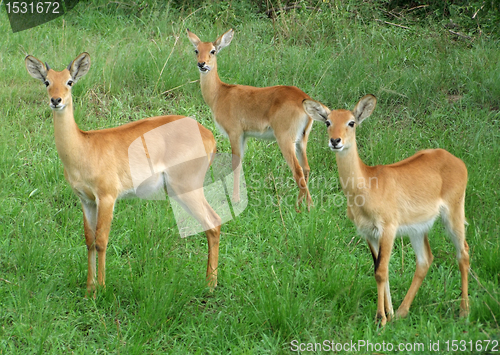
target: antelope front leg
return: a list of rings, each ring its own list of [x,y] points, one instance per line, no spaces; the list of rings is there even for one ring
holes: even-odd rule
[[[95,291],[96,263],[95,235],[96,224],[97,216],[97,206],[93,203],[89,203],[82,200],[83,218],[84,226],[84,230],[85,240],[88,252],[88,264],[87,283],[86,298]]]
[[[389,263],[395,235],[395,229],[386,226],[380,239],[377,259],[375,263],[375,277],[377,284],[378,297],[376,319],[380,319],[381,326],[385,326],[386,322],[387,322],[386,311],[389,313],[389,318],[392,318],[392,306],[390,298],[390,294],[388,280],[388,273]],[[386,309],[386,305],[391,308],[390,309]]]
[[[421,236],[412,236],[410,239],[416,255],[416,268],[412,282],[412,283],[403,301],[397,311],[396,316],[400,318],[406,317],[417,292],[421,285],[426,275],[433,260],[433,257],[428,239],[428,235],[425,234]]]
[[[394,313],[391,296],[389,280],[387,278],[386,285],[384,296],[384,303],[387,320],[390,321],[394,318]]]
[[[386,281],[386,286],[384,290],[384,307],[386,316],[389,321],[392,319],[394,314],[390,290],[389,280]],[[380,261],[378,257],[378,250],[379,252],[378,242],[368,241],[368,245],[370,249],[373,258],[374,266],[374,272],[376,272],[378,268]],[[348,215],[352,212],[348,208]]]
[[[113,211],[115,199],[108,196],[103,198],[99,199],[97,207],[97,220],[96,231],[95,246],[98,256],[98,275],[97,279],[98,285],[105,287],[105,276],[106,254],[107,244],[113,216]]]
[[[234,182],[232,200],[233,203],[238,203],[240,200],[240,193],[239,189],[240,185],[240,178],[242,166],[242,162],[244,147],[244,141],[242,135],[236,136],[230,136],[230,141],[232,152],[232,168],[234,176]]]

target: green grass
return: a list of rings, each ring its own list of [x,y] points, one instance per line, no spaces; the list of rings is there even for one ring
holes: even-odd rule
[[[27,31],[11,34],[4,9],[0,13],[0,79],[0,176],[3,183],[0,196],[0,354],[122,353],[139,354],[265,354],[290,353],[291,342],[314,343],[329,339],[336,342],[419,343],[440,342],[441,353],[447,353],[444,341],[500,340],[500,206],[500,61],[499,37],[476,36],[473,42],[455,37],[435,23],[424,26],[412,23],[409,30],[387,25],[353,9],[349,1],[324,4],[320,14],[298,9],[271,20],[244,4],[206,5],[197,10],[147,2],[149,6],[139,12],[137,7],[98,1],[80,4],[64,17]],[[87,267],[81,207],[65,180],[53,139],[52,118],[44,86],[29,76],[24,67],[24,56],[29,53],[61,70],[82,50],[91,53],[91,70],[73,89],[76,120],[83,130],[111,127],[145,117],[169,113],[191,115],[214,132],[221,152],[230,152],[229,142],[216,130],[200,92],[193,48],[184,34],[187,26],[204,40],[212,40],[232,26],[236,32],[232,44],[218,55],[219,74],[225,82],[262,86],[282,84],[295,85],[331,108],[352,108],[362,95],[372,93],[380,99],[373,115],[357,131],[361,158],[369,165],[394,163],[424,148],[444,148],[464,160],[470,173],[466,199],[467,237],[471,250],[470,317],[458,319],[460,278],[453,247],[438,222],[429,236],[435,260],[406,318],[379,329],[374,322],[377,295],[371,255],[346,215],[333,153],[328,149],[324,125],[314,124],[307,152],[312,172],[310,188],[316,206],[309,212],[296,213],[293,206],[298,190],[275,142],[249,141],[244,164],[250,206],[237,218],[222,226],[219,266],[219,285],[212,294],[205,286],[206,241],[203,235],[180,239],[168,201],[122,200],[116,206],[107,259],[107,287],[93,300],[84,300]],[[390,276],[394,307],[398,307],[411,283],[415,265],[414,255],[408,239],[397,239],[391,259]],[[358,353],[383,353],[364,349]]]

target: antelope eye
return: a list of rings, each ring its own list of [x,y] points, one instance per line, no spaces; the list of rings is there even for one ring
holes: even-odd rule
[[[50,84],[49,81],[46,80],[44,83],[46,86],[47,88]]]
[[[210,54],[215,55],[216,51],[214,50],[213,49],[210,53]]]
[[[355,121],[350,121],[348,124],[349,127],[354,127],[355,123]]]
[[[329,127],[331,126],[331,122],[327,120],[328,121],[325,121],[326,126]]]
[[[71,87],[74,83],[74,81],[73,80],[69,80],[67,83],[67,85]]]
[[[195,54],[198,54],[200,52],[196,49],[194,50]]]

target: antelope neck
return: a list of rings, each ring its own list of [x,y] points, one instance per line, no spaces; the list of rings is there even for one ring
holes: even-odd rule
[[[67,167],[71,165],[71,162],[78,162],[82,156],[81,145],[82,147],[82,132],[78,127],[74,119],[72,101],[69,101],[67,105],[60,111],[53,111],[53,117],[55,141],[57,150],[60,158],[62,161],[64,166]]]
[[[359,157],[356,142],[354,142],[350,147],[340,152],[336,152],[336,159],[339,176],[341,180],[340,182],[344,193],[348,192],[354,192],[357,190],[358,182],[364,181],[368,180],[367,167]]]
[[[204,74],[200,73],[200,84],[203,98],[208,105],[212,108],[214,104],[217,99],[217,93],[219,89],[222,84],[222,82],[219,77],[217,71],[217,64],[216,61],[210,71]]]

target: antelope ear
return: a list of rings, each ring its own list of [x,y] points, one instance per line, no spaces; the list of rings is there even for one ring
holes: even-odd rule
[[[198,36],[193,33],[188,29],[185,30],[187,30],[187,34],[188,38],[195,48],[196,48],[201,41]]]
[[[230,43],[233,38],[234,33],[233,29],[231,29],[229,30],[218,38],[217,40],[213,42],[213,44],[215,47],[217,52],[229,45]]]
[[[25,65],[28,72],[33,78],[40,80],[43,82],[45,82],[47,74],[47,70],[48,71],[46,67],[41,61],[34,57],[30,55],[28,55],[25,59]]]
[[[361,98],[352,111],[355,118],[357,124],[360,124],[363,120],[367,118],[371,115],[375,108],[377,101],[376,97],[370,94]]]
[[[325,106],[317,101],[305,99],[302,104],[305,111],[312,119],[322,122],[324,122],[328,119],[328,115],[329,115],[331,111]]]
[[[67,68],[69,71],[72,78],[75,83],[89,71],[90,65],[91,64],[90,60],[90,56],[88,53],[84,52],[78,56],[69,64]]]

